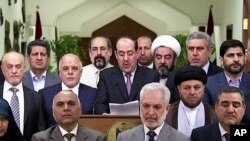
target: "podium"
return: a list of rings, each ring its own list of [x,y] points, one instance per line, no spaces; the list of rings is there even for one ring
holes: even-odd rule
[[[119,133],[126,130],[134,127],[142,123],[140,117],[141,116],[125,115],[81,115],[80,119],[79,120],[79,124],[80,124],[89,128],[94,129],[103,133],[107,135],[107,137],[108,141],[116,141],[116,138],[118,134]]]

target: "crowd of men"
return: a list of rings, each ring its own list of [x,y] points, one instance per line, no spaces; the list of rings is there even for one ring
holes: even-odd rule
[[[143,124],[116,135],[118,141],[126,141],[137,140],[154,141],[163,139],[183,141],[190,140],[194,141],[205,140],[223,140],[228,141],[228,134],[230,134],[230,125],[237,125],[243,123],[250,124],[250,74],[244,70],[247,58],[250,58],[249,47],[245,48],[240,40],[225,40],[219,48],[220,52],[220,67],[212,63],[209,59],[213,51],[211,37],[203,32],[194,32],[189,35],[186,42],[188,64],[175,69],[176,62],[182,51],[180,44],[176,38],[170,35],[162,35],[152,39],[148,36],[140,36],[136,40],[125,36],[118,39],[112,52],[112,43],[108,37],[99,36],[91,38],[88,48],[91,64],[84,66],[78,56],[70,53],[63,56],[59,62],[58,74],[49,72],[48,67],[50,60],[50,46],[46,40],[34,40],[27,45],[27,58],[30,68],[24,72],[24,56],[17,52],[11,51],[4,54],[1,61],[1,69],[3,76],[0,88],[0,98],[7,101],[12,111],[15,122],[11,123],[17,126],[26,141],[60,140],[75,141],[85,140],[90,141],[104,141],[108,139],[104,134],[81,125],[77,122],[82,114],[98,114],[107,115],[111,114],[109,103],[116,103],[121,104],[137,100],[139,101],[139,112]],[[109,64],[112,54],[115,55],[118,65]],[[4,118],[8,120],[0,106],[0,125]],[[0,133],[0,139],[7,133]]]

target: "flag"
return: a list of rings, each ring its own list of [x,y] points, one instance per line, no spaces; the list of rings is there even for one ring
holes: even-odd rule
[[[207,24],[207,34],[209,34],[211,36],[213,34],[214,30],[214,25],[212,12],[212,8],[210,8],[210,10]]]
[[[35,34],[35,39],[40,39],[42,35],[42,29],[40,17],[39,11],[36,11],[36,21]]]

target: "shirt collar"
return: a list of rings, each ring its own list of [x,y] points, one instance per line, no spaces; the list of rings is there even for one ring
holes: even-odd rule
[[[71,88],[68,88],[62,81],[62,90],[71,90],[76,94],[78,95],[78,92],[80,84],[79,82],[75,87]]]
[[[22,89],[22,87],[23,85],[21,81],[17,86],[13,86],[8,82],[5,80],[4,85],[4,89],[5,87],[7,91],[8,90],[13,87],[18,89],[20,92]]]
[[[207,75],[209,67],[210,63],[208,60],[207,62],[202,68],[206,73]]]
[[[76,137],[78,127],[78,123],[73,130],[69,132],[68,132],[65,130],[59,125],[59,130],[61,131],[62,135],[63,136],[68,133],[71,133],[75,135]]]
[[[164,121],[161,125],[154,130],[153,130],[156,134],[158,136],[160,132],[164,125]],[[150,130],[144,123],[145,138],[147,135],[148,131],[150,131]],[[152,131],[152,130],[151,129],[151,131]]]
[[[37,76],[31,71],[33,70],[30,70],[30,74],[32,79],[36,78],[37,80]],[[46,76],[47,71],[45,70],[42,74],[40,78],[38,79],[42,79],[41,78]]]
[[[226,133],[228,132],[222,127],[220,123],[219,124],[219,129],[222,137],[223,135],[224,137],[225,132]]]

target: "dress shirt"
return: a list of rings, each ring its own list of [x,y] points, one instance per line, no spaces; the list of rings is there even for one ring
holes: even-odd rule
[[[202,68],[206,73],[207,75],[209,67],[210,63],[209,60]]]
[[[10,106],[12,96],[13,94],[13,92],[9,90],[9,89],[13,87],[18,89],[17,93],[16,94],[18,98],[19,102],[19,111],[20,117],[19,115],[20,119],[20,130],[23,135],[24,123],[24,97],[23,86],[22,82],[20,83],[16,86],[15,87],[10,84],[6,81],[4,82],[3,97],[7,102],[8,100],[8,102]]]
[[[222,141],[226,141],[226,139],[224,135],[225,134],[228,132],[222,127],[220,123],[219,124],[219,128],[221,135]]]
[[[153,69],[153,62],[147,66],[144,66],[145,67]],[[139,63],[138,62],[139,66],[143,66],[144,65],[142,65]]]
[[[98,69],[92,64],[90,64],[88,65],[83,67],[82,69],[82,73],[81,77],[80,82],[81,83],[94,88],[97,88],[97,84],[99,76],[96,75],[99,74],[99,71],[102,71]],[[102,70],[107,68],[113,67],[113,64],[112,66],[109,62]]]
[[[30,69],[30,74],[32,79],[34,90],[38,92],[39,90],[44,88],[45,84],[45,80],[47,71],[46,71],[43,73],[42,74],[39,79]]]
[[[133,80],[135,75],[136,68],[132,73],[131,71],[130,81],[131,79],[131,86],[133,84]],[[127,84],[127,80],[128,81],[126,76],[124,75],[127,74],[123,72],[124,80],[125,80],[125,84]]]
[[[157,141],[157,139],[162,128],[163,128],[164,124],[164,123],[163,121],[162,125],[161,125],[154,130],[151,131],[154,131],[156,134],[155,138],[154,136],[155,141]],[[149,130],[150,132],[150,130],[144,123],[144,132],[145,130],[144,134],[145,138],[144,141],[148,141],[149,140],[149,136],[147,134]]]
[[[78,96],[79,92],[79,88],[80,84],[79,82],[75,87],[71,88],[68,88],[62,81],[62,90],[71,90]]]
[[[74,135],[71,139],[71,141],[76,141],[76,137],[78,128],[78,123],[73,130],[69,132],[68,132],[65,130],[60,126],[59,127],[60,132],[61,131],[63,138],[64,136],[64,141],[68,141],[66,137],[65,138],[65,134],[70,133],[74,134]]]
[[[241,74],[239,76],[238,80],[234,81],[227,75],[225,71],[224,72],[225,76],[227,80],[229,86],[233,86],[239,88],[240,87],[240,83],[242,76],[243,72],[241,72]]]

